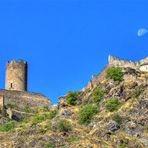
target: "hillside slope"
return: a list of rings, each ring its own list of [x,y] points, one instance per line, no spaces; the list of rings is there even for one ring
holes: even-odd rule
[[[18,121],[8,119],[1,116],[0,119],[0,148],[35,148],[88,148],[139,148],[148,147],[148,76],[148,72],[141,72],[131,68],[118,68],[106,66],[101,73],[93,77],[87,85],[80,91],[68,92],[66,95],[59,98],[58,105],[51,108],[46,107],[42,108],[42,107],[27,108],[23,111],[29,114],[31,109],[33,114],[34,115],[24,116]]]

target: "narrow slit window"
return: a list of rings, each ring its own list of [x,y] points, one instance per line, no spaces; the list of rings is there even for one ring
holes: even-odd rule
[[[10,88],[13,88],[13,83],[11,81],[10,86]]]

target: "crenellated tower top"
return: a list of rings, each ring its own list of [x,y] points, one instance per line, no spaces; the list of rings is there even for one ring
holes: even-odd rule
[[[27,63],[23,60],[15,61],[17,60],[11,60],[12,61],[8,61],[6,64],[6,72],[5,87],[6,90],[11,90],[26,91],[27,89]]]

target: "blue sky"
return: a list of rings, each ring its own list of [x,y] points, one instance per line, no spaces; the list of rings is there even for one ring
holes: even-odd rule
[[[28,90],[30,91],[43,93],[51,99],[52,103],[56,103],[58,97],[70,90],[80,90],[90,79],[93,74],[97,74],[107,63],[108,54],[111,54],[123,58],[133,60],[138,60],[148,55],[148,33],[140,37],[137,36],[137,32],[139,28],[143,28],[148,29],[148,0],[12,0],[1,0],[0,3],[0,77],[0,88],[4,88],[5,70],[5,62],[12,59],[23,59],[27,61],[29,66],[28,77]]]

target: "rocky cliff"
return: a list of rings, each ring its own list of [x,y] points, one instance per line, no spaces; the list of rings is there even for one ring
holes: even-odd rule
[[[95,75],[81,91],[72,91],[59,98],[58,105],[50,108],[44,108],[36,106],[36,107],[24,109],[24,112],[30,113],[30,110],[33,110],[32,115],[26,117],[22,116],[22,120],[18,121],[12,120],[2,117],[0,119],[0,148],[5,148],[9,147],[18,148],[44,148],[102,148],[144,148],[148,147],[148,76],[148,72],[136,70],[135,68],[130,67],[123,67],[108,65],[97,75]]]

